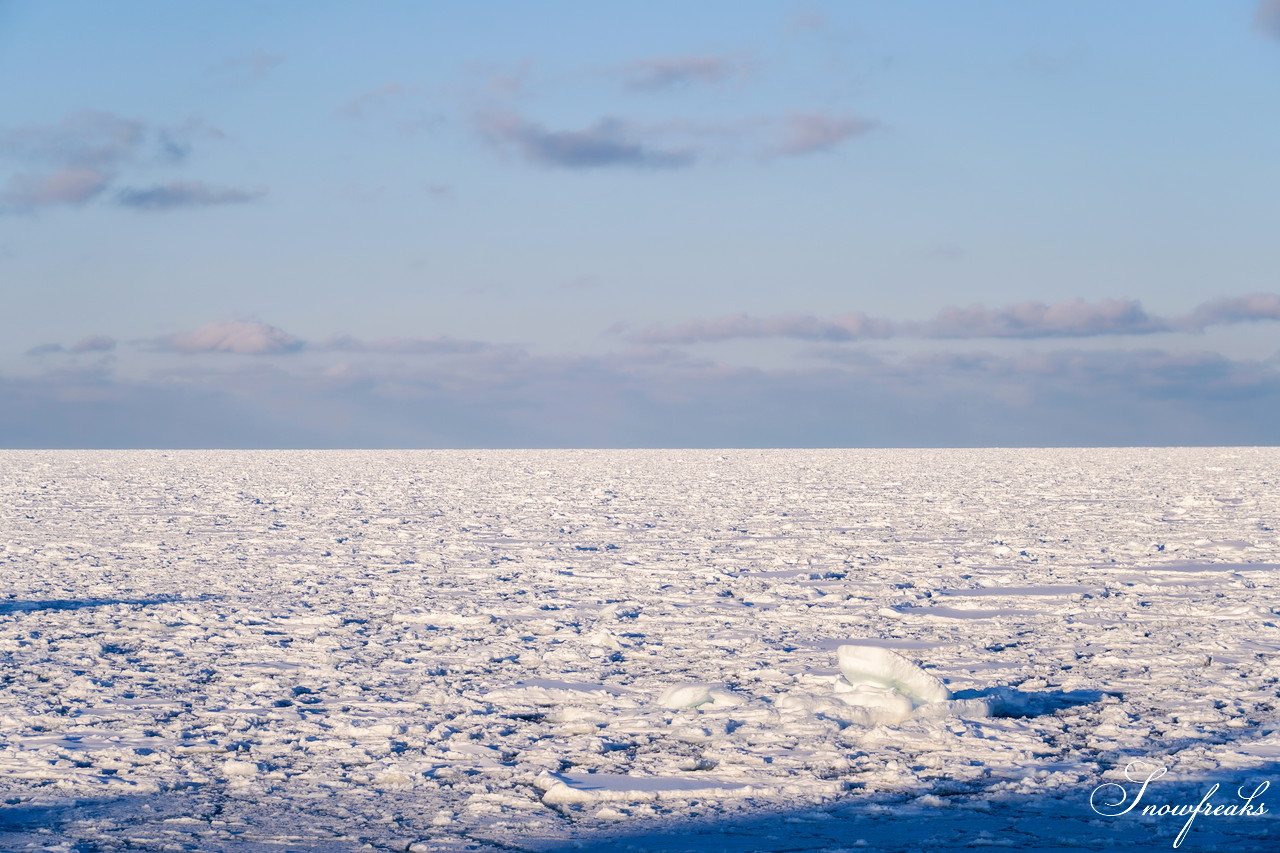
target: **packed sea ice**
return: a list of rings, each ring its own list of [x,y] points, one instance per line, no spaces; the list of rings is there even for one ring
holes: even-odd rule
[[[1108,806],[1121,790],[1150,804],[1196,802],[1215,783],[1214,803],[1230,803],[1280,775],[1280,449],[569,451],[4,451],[0,464],[0,850],[140,850],[930,850],[1009,846],[1049,850],[1168,849],[1187,819]],[[1280,850],[1274,814],[1197,816],[1181,850]]]

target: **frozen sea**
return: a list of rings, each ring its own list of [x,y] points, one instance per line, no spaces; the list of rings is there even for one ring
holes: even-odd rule
[[[1180,841],[1180,850],[1280,851],[1280,449],[561,451],[0,451],[0,850],[394,851],[731,850],[1171,850],[1188,818],[1168,812],[1207,803]]]

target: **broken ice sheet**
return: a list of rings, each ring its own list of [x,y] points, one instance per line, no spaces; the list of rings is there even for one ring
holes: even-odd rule
[[[1174,772],[1233,782],[1275,766],[1280,633],[1276,623],[1280,454],[1272,449],[1195,450],[414,452],[0,452],[0,556],[5,584],[0,606],[0,848],[46,843],[45,828],[90,848],[173,844],[204,850],[280,849],[281,843],[333,850],[417,842],[441,848],[564,837],[620,822],[706,817],[728,822],[759,810],[829,813],[890,797],[940,810],[1026,795],[1050,814],[1069,814],[1100,775],[1130,754],[1158,755]],[[839,646],[889,648],[952,695],[943,700],[898,675],[860,688],[842,673]]]

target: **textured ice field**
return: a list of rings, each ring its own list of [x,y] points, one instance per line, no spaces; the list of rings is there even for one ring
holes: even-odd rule
[[[1147,793],[1150,802],[1187,802],[1219,782],[1225,804],[1240,785],[1280,779],[1280,451],[1269,449],[868,451],[0,452],[0,850],[251,850],[662,849],[942,849],[990,846],[1086,850],[1121,841],[1136,849],[1169,849],[1183,819],[1098,816],[1088,796],[1136,758],[1170,769]],[[838,668],[837,647],[850,644],[895,650],[949,690],[951,701],[931,704],[901,685],[853,687]],[[1199,817],[1181,850],[1280,850],[1280,836],[1272,817]]]

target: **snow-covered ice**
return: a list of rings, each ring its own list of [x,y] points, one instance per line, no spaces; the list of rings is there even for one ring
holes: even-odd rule
[[[854,690],[866,687],[886,690],[907,700],[908,708],[952,699],[951,694],[938,677],[927,672],[898,653],[880,646],[868,645],[842,645],[837,650],[837,661],[841,673]]]
[[[1169,768],[1148,796],[1179,803],[1217,782],[1225,790],[1280,776],[1280,450],[1224,448],[1133,450],[164,452],[0,451],[0,850],[554,850],[578,845],[640,849],[935,849],[998,846],[1081,850],[1114,843],[1168,850],[1182,820],[1091,812],[1089,794],[1137,759]],[[1276,850],[1274,818],[1199,818],[1181,849]]]

